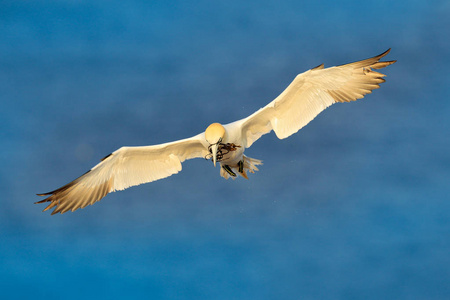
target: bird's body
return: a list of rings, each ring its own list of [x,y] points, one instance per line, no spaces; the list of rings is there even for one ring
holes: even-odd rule
[[[248,180],[247,171],[253,173],[258,170],[256,166],[263,163],[259,160],[250,158],[244,155],[245,145],[246,144],[242,134],[241,125],[239,122],[234,122],[229,124],[223,125],[216,123],[211,124],[205,131],[205,139],[208,144],[208,148],[211,149],[210,154],[215,166],[216,160],[219,161],[221,168],[220,175],[226,179],[227,179],[231,176],[234,180],[238,174],[247,179]],[[213,151],[214,143],[208,142],[212,139],[218,141],[217,153],[215,157]],[[213,131],[211,138],[207,136],[210,131]],[[220,133],[214,132],[216,129]]]
[[[220,164],[220,175],[225,178],[241,176],[248,179],[247,172],[254,173],[262,161],[244,156],[244,151],[263,135],[273,130],[279,139],[283,139],[298,131],[329,106],[337,102],[348,102],[362,98],[383,83],[385,75],[372,70],[386,67],[396,61],[379,62],[381,58],[387,54],[389,50],[379,55],[365,60],[326,69],[321,65],[298,75],[290,85],[274,100],[248,117],[225,125],[213,123],[203,132],[193,137],[160,145],[136,147],[123,147],[107,156],[98,164],[85,174],[57,190],[39,195],[49,197],[36,203],[51,202],[44,210],[55,208],[52,214],[75,210],[95,203],[111,192],[168,177],[180,171],[182,162],[188,159],[202,157]]]

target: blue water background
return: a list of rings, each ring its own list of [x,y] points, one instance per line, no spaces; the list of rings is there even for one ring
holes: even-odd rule
[[[0,1],[0,238],[0,291],[4,299],[450,299],[450,107],[449,94],[450,6],[448,1],[161,1]],[[273,133],[262,138],[246,151],[246,155],[265,161],[260,171],[246,179],[224,180],[209,162],[199,159],[184,163],[182,172],[169,178],[108,195],[103,201],[74,213],[53,216],[40,212],[45,206],[32,203],[41,199],[34,194],[56,189],[93,167],[99,159],[122,146],[156,144],[193,136],[215,121],[227,123],[247,116],[276,97],[297,74],[322,63],[331,66],[375,56],[392,46],[392,51],[387,58],[399,61],[385,70],[387,82],[361,101],[331,106],[297,134],[280,142]]]

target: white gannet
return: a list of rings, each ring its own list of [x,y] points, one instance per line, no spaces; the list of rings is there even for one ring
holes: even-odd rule
[[[383,53],[375,57],[343,65],[327,68],[322,64],[296,76],[292,83],[274,100],[246,118],[224,125],[214,123],[208,126],[205,131],[190,138],[158,145],[135,147],[122,147],[104,158],[88,172],[73,181],[54,191],[37,195],[49,197],[35,203],[51,202],[43,211],[54,208],[52,214],[73,211],[93,204],[112,192],[125,189],[129,187],[162,179],[177,173],[182,169],[181,163],[186,160],[200,157],[212,160],[214,166],[219,163],[221,176],[227,179],[239,175],[247,179],[247,172],[254,173],[262,161],[245,156],[244,151],[263,135],[273,130],[279,139],[284,139],[295,133],[310,122],[322,111],[336,102],[349,102],[362,98],[373,90],[378,88],[385,75],[372,70],[383,68],[396,62],[379,60],[390,52],[390,48]]]

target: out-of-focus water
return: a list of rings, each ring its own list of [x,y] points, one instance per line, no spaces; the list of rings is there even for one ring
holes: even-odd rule
[[[448,299],[450,295],[450,159],[448,82],[450,21],[448,1],[414,1],[402,4],[389,1],[317,1],[308,5],[300,1],[198,2],[174,1],[3,1],[0,5],[0,138],[1,142],[0,285],[4,298],[87,299],[97,298],[198,299]],[[329,108],[297,134],[281,142],[272,134],[263,137],[245,152],[248,156],[264,160],[264,166],[248,180],[224,181],[210,163],[200,159],[183,163],[183,172],[170,178],[108,195],[103,201],[78,212],[53,216],[41,212],[44,206],[33,205],[37,193],[50,191],[74,179],[95,165],[101,157],[124,145],[150,145],[185,138],[201,132],[213,121],[226,123],[247,116],[276,97],[297,74],[323,62],[329,67],[377,55],[390,47],[394,48],[387,58],[399,61],[386,69],[387,83],[363,100]]]

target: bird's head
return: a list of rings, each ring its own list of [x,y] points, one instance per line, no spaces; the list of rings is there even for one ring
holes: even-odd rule
[[[212,123],[214,124],[209,125],[205,131],[205,137],[206,141],[210,144],[209,148],[213,157],[213,161],[215,167],[216,165],[217,157],[217,153],[219,145],[223,141],[225,134],[225,129],[221,124],[217,123]]]

